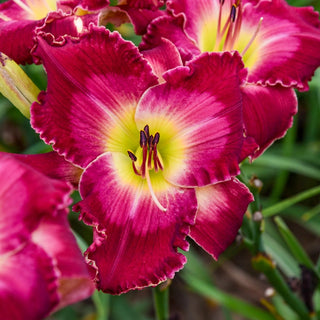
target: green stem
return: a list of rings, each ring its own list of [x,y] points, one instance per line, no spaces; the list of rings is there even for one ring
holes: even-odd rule
[[[294,196],[280,202],[263,210],[263,213],[262,211],[264,217],[269,217],[274,215],[297,203],[304,200],[314,196],[320,194],[320,186],[318,186],[305,191],[300,193]]]
[[[153,288],[153,298],[156,317],[157,320],[168,320],[169,318],[169,288],[168,286],[158,285],[158,286]]]
[[[92,296],[92,299],[94,303],[96,310],[96,320],[108,320],[109,316],[110,308],[110,295],[100,292],[96,290]]]

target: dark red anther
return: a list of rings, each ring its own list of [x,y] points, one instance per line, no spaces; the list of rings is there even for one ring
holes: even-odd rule
[[[236,4],[233,4],[231,8],[230,17],[231,21],[234,22],[235,22],[236,16],[236,11],[237,7]]]
[[[127,152],[130,158],[133,162],[137,161],[137,157],[129,150],[127,150]]]
[[[160,135],[157,131],[156,133],[153,140],[152,144],[155,145],[157,145],[159,143]]]
[[[147,125],[146,124],[143,131],[145,132],[147,139],[149,139],[149,134],[150,136],[149,131],[149,126]]]
[[[153,145],[152,146],[153,139],[153,135],[150,135],[148,140],[148,144],[150,148],[151,149]]]
[[[140,130],[140,147],[142,148],[146,146],[147,146],[147,141],[148,143],[147,139],[146,134],[144,130]]]

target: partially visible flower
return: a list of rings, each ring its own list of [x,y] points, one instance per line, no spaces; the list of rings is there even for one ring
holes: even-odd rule
[[[0,5],[0,50],[19,64],[32,63],[32,59],[30,52],[34,44],[33,39],[35,30],[39,28],[55,34],[56,37],[68,34],[72,36],[77,36],[86,29],[90,22],[98,25],[99,21],[99,10],[109,4],[108,0],[94,1],[96,0],[88,1],[72,0],[68,1],[62,0],[8,0]],[[88,10],[94,10],[89,12]]]
[[[60,46],[56,45],[49,34],[39,34],[37,47],[34,54],[42,60],[48,76],[48,91],[40,94],[38,103],[32,104],[31,123],[42,139],[68,160],[84,169],[78,186],[83,200],[74,207],[76,211],[81,210],[81,220],[93,227],[94,235],[93,243],[85,254],[98,288],[104,291],[117,294],[133,289],[153,285],[173,276],[176,271],[182,268],[186,260],[177,248],[187,250],[189,246],[185,236],[190,236],[215,258],[233,241],[252,196],[246,187],[233,177],[239,173],[238,163],[243,143],[242,102],[240,87],[245,75],[240,57],[237,53],[205,53],[186,65],[168,71],[162,78],[163,83],[159,84],[148,63],[131,42],[124,41],[117,32],[111,33],[105,29],[92,27],[90,33],[81,35],[80,39],[66,38]]]
[[[94,289],[85,263],[67,221],[67,207],[70,203],[69,195],[71,188],[67,183],[57,180],[51,179],[18,160],[9,154],[1,153],[0,158],[0,265],[0,305],[1,319],[8,320],[41,320],[50,313],[64,306],[89,297]]]
[[[295,94],[291,88],[295,87],[301,90],[307,90],[309,81],[320,62],[320,57],[318,53],[320,46],[320,34],[318,14],[310,7],[306,8],[297,8],[289,6],[284,0],[271,1],[267,0],[203,0],[197,1],[187,0],[176,1],[176,0],[167,1],[167,15],[155,19],[149,26],[140,48],[147,49],[155,46],[159,37],[165,37],[176,45],[185,63],[202,52],[237,50],[241,55],[245,65],[248,69],[247,85],[243,86],[244,102],[244,116],[246,135],[254,137],[260,148],[252,157],[256,157],[264,151],[274,140],[283,136],[292,123],[292,116],[296,113],[297,105]]]

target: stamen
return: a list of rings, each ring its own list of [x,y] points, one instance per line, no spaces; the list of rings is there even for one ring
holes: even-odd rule
[[[129,156],[132,161],[132,166],[135,174],[140,176],[141,174],[138,170],[135,165],[135,160],[136,162],[137,158],[130,150],[127,150],[127,152]]]
[[[241,52],[241,56],[243,57],[255,39],[260,29],[263,19],[263,17],[261,17],[259,21],[258,26],[249,42],[248,43],[243,51]]]

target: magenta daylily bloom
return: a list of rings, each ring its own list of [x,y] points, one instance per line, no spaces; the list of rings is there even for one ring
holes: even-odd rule
[[[93,293],[94,285],[90,279],[87,267],[68,224],[67,217],[67,207],[71,202],[69,195],[71,190],[70,185],[62,181],[51,179],[9,154],[0,153],[0,171],[1,177],[0,190],[0,310],[2,319],[18,320],[22,319],[41,320],[50,313],[64,306],[89,297]]]
[[[105,29],[92,27],[91,32],[83,35],[78,39],[67,38],[60,46],[52,45],[52,36],[44,34],[39,35],[37,48],[34,53],[43,61],[48,77],[48,91],[39,95],[40,103],[33,103],[31,110],[31,123],[42,139],[70,161],[84,169],[79,185],[82,201],[75,206],[76,211],[81,210],[81,219],[94,228],[94,241],[85,254],[98,288],[106,292],[118,294],[133,289],[153,285],[173,276],[176,271],[182,268],[186,259],[177,249],[188,250],[187,235],[191,236],[215,258],[233,241],[252,196],[246,187],[232,177],[239,173],[238,161],[244,139],[242,125],[241,94],[239,86],[244,77],[243,66],[239,54],[217,53],[205,54],[183,67],[176,68],[163,75],[164,83],[159,84],[149,65],[132,43],[123,40],[117,32],[111,33]]]
[[[0,4],[0,50],[19,64],[32,63],[32,59],[30,52],[34,44],[33,38],[35,29],[41,28],[47,32],[53,33],[57,38],[66,34],[77,37],[90,23],[98,24],[100,15],[91,13],[86,15],[84,9],[94,9],[98,10],[102,5],[101,1],[81,1],[31,0],[10,0]],[[103,1],[105,7],[109,2]]]
[[[283,136],[292,123],[292,116],[297,112],[297,104],[295,94],[291,88],[295,87],[301,90],[307,90],[309,81],[315,70],[320,64],[320,57],[318,53],[320,46],[320,32],[318,14],[311,8],[297,8],[289,6],[284,0],[224,0],[202,0],[198,1],[184,0],[172,0],[167,2],[168,15],[156,19],[148,26],[148,32],[144,37],[140,49],[148,49],[155,46],[158,38],[163,37],[168,39],[176,45],[184,61],[188,61],[202,52],[237,50],[241,55],[245,65],[248,69],[247,85],[243,86],[244,97],[244,118],[246,134],[252,136],[258,144],[260,149],[252,156],[257,158],[274,140]],[[278,100],[274,97],[283,97]]]

